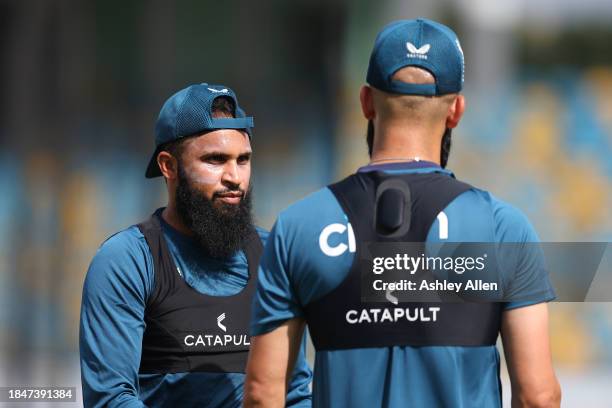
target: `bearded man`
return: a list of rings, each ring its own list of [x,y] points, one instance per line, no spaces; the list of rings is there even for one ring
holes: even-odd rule
[[[158,210],[147,220],[117,233],[103,243],[92,261],[84,284],[80,326],[80,353],[83,399],[85,407],[112,406],[130,407],[175,406],[236,407],[242,404],[245,365],[250,343],[249,331],[250,309],[256,286],[259,259],[268,233],[252,224],[250,187],[253,119],[240,108],[235,94],[229,87],[204,83],[189,86],[170,97],[162,107],[155,128],[156,148],[146,171],[146,178],[164,176],[168,192],[168,205]],[[289,406],[310,406],[309,384],[312,374],[304,358],[304,342],[287,396]]]

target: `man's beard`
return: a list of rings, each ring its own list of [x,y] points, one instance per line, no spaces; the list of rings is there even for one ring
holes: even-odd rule
[[[195,234],[196,238],[209,256],[215,258],[227,258],[239,250],[253,228],[251,209],[251,190],[244,192],[238,187],[215,192],[211,200],[191,185],[188,177],[179,163],[178,170],[178,183],[175,196],[178,215],[188,228]],[[219,193],[225,193],[230,191],[242,192],[243,196],[239,204],[234,205],[221,202],[215,205],[214,201]]]

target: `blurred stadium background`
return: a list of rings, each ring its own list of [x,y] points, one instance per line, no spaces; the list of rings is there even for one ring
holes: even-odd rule
[[[467,114],[455,134],[449,167],[460,177],[514,203],[528,215],[544,241],[611,241],[612,231],[612,2],[604,0],[553,0],[494,2],[484,0],[428,1],[247,1],[152,1],[0,0],[0,339],[0,385],[60,385],[80,388],[78,361],[78,320],[82,283],[89,262],[101,242],[112,233],[140,220],[165,202],[164,182],[144,179],[144,169],[153,147],[153,125],[162,102],[172,93],[192,82],[226,83],[236,89],[242,104],[255,118],[254,183],[258,224],[269,228],[281,208],[366,163],[365,124],[357,100],[376,32],[387,22],[400,18],[430,17],[451,25],[460,36],[466,57]],[[610,407],[612,376],[612,303],[557,303],[550,306],[554,360],[564,392],[564,406]],[[505,399],[509,396],[507,377],[504,373]]]

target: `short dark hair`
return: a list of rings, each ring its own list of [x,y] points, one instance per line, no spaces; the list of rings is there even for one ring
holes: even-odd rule
[[[218,96],[213,102],[211,110],[213,117],[235,117],[235,106],[234,102],[231,98],[224,96]],[[183,151],[183,147],[185,140],[199,135],[200,133],[192,135],[186,136],[167,143],[160,146],[158,152],[166,151],[179,160],[181,158]]]
[[[442,137],[441,146],[441,151],[440,164],[442,168],[446,168],[448,161],[450,153],[451,147],[451,139],[452,129],[447,127]]]
[[[367,134],[366,138],[368,150],[368,154],[370,158],[371,158],[373,150],[374,136],[374,130],[373,121],[369,119],[367,127]]]
[[[226,96],[220,96],[213,100],[212,111],[213,117],[225,116],[230,117],[235,117],[235,106],[234,101],[230,98]]]

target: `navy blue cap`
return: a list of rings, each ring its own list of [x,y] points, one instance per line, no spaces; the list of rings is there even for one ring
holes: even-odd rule
[[[377,37],[370,58],[367,76],[367,83],[380,90],[391,93],[413,95],[437,96],[461,91],[464,79],[464,57],[462,49],[456,34],[449,28],[439,23],[426,19],[421,18],[414,20],[402,20],[391,23],[384,27]],[[413,66],[422,68],[430,72],[435,77],[435,84],[411,84],[390,79],[395,72],[407,66]]]
[[[157,162],[157,156],[162,145],[180,138],[218,129],[240,129],[246,131],[251,138],[254,122],[252,117],[247,117],[244,111],[239,107],[236,95],[230,88],[222,85],[213,85],[205,83],[192,85],[177,92],[168,99],[162,107],[155,125],[155,139],[156,149],[150,161],[145,174],[147,178],[157,177],[162,175]],[[213,101],[219,97],[227,97],[235,103],[235,118],[214,118],[212,112]]]

